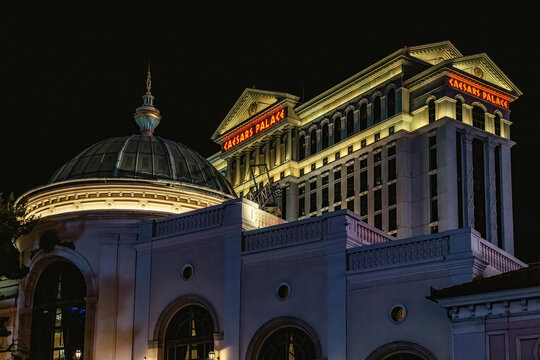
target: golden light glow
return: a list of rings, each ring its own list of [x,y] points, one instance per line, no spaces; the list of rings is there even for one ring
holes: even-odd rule
[[[64,187],[57,187],[58,183],[41,187],[28,192],[28,216],[44,217],[54,215],[83,211],[116,210],[131,211],[162,212],[176,214],[219,204],[233,197],[216,191],[213,194],[211,189],[190,185],[175,187],[162,186],[134,179],[127,183],[115,183],[113,178],[110,183],[89,183],[82,180],[66,181]]]

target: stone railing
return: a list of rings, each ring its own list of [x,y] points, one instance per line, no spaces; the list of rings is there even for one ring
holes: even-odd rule
[[[347,266],[347,271],[358,271],[367,270],[385,267],[399,266],[405,263],[415,263],[426,262],[445,258],[449,251],[449,244],[448,237],[442,237],[440,238],[434,238],[421,241],[407,242],[399,241],[391,242],[377,246],[369,246],[356,248],[348,253]]]
[[[289,224],[285,224],[279,225],[274,228],[261,229],[262,231],[255,230],[244,233],[243,242],[243,251],[252,251],[287,246],[296,243],[300,243],[321,240],[326,232],[326,218],[314,220],[309,219]]]
[[[286,220],[284,220],[278,217],[272,215],[262,210],[253,208],[252,219],[252,220],[256,225],[257,228],[262,228],[281,224],[286,223]]]
[[[395,238],[382,231],[359,220],[354,221],[354,228],[355,234],[359,240],[363,243],[371,244],[384,243],[390,241],[395,240]]]
[[[156,237],[177,234],[186,233],[220,226],[222,224],[224,212],[224,208],[220,206],[221,207],[213,207],[208,209],[204,209],[191,212],[184,215],[180,215],[159,220],[156,220],[154,224],[153,235]]]
[[[517,270],[522,268],[526,265],[520,261],[512,257],[508,254],[503,252],[498,248],[486,241],[482,239],[480,241],[480,254],[481,258],[494,268],[502,273],[510,271]]]

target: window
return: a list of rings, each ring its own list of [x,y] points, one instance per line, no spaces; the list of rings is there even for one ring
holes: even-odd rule
[[[395,155],[396,151],[396,149],[395,144],[393,144],[387,148],[387,156],[389,157]]]
[[[360,197],[360,215],[363,216],[367,215],[368,213],[368,195],[366,194],[361,196]]]
[[[348,147],[348,154],[351,154],[353,151],[353,146],[351,145],[349,146]]]
[[[324,187],[322,190],[322,196],[321,207],[326,207],[329,205],[328,194],[329,194],[328,187]]]
[[[283,179],[285,176],[285,172],[283,171],[281,172],[280,173],[280,179]]]
[[[339,116],[334,119],[334,144],[335,144],[341,141],[341,119]]]
[[[381,120],[381,104],[380,97],[378,96],[374,98],[373,103],[373,124],[376,124],[380,122]]]
[[[495,135],[500,136],[501,134],[501,119],[499,115],[497,114],[496,113],[494,120],[494,129]]]
[[[285,327],[275,331],[265,340],[260,349],[254,358],[259,359],[286,360],[292,360],[290,359],[301,360],[316,359],[317,357],[313,343],[307,334],[298,328],[292,327]]]
[[[340,152],[339,151],[335,153],[335,160],[341,159],[340,158]]]
[[[379,164],[374,167],[374,186],[377,186],[382,184],[381,169],[381,165]]]
[[[374,134],[374,141],[379,141],[380,139],[380,132],[378,132]]]
[[[362,139],[361,142],[361,148],[362,148],[366,147],[367,143],[366,145],[366,139]]]
[[[60,261],[52,264],[45,269],[39,278],[34,294],[34,304],[32,316],[31,348],[31,358],[36,359],[42,359],[61,360],[74,358],[75,350],[84,350],[84,337],[86,306],[85,302],[86,290],[84,279],[78,269],[69,263]]]
[[[346,168],[346,171],[347,175],[355,173],[354,172],[354,164],[350,164],[352,165],[348,165]]]
[[[367,157],[365,157],[361,159],[359,163],[361,169],[365,168],[366,166],[367,168]]]
[[[299,217],[305,216],[305,199],[306,198],[303,197],[299,198],[298,214],[298,218]]]
[[[334,203],[342,201],[341,200],[341,182],[339,181],[334,183]]]
[[[347,113],[347,117],[346,130],[347,137],[351,137],[354,133],[354,114],[352,110],[351,110]]]
[[[303,135],[301,135],[299,139],[299,160],[303,160],[305,158],[306,154],[306,149],[305,136]]]
[[[393,184],[388,185],[388,206],[391,206],[396,204],[396,183],[391,183]]]
[[[334,170],[334,179],[335,181],[339,181],[341,177],[341,168],[339,168]]]
[[[428,115],[429,123],[430,123],[434,122],[436,118],[435,109],[435,102],[432,98],[428,103]]]
[[[311,194],[310,192],[310,213],[313,212],[315,212],[317,209],[317,194],[316,192],[312,192]]]
[[[341,204],[337,204],[339,205],[334,205],[334,211],[341,210]]]
[[[322,149],[326,149],[328,147],[329,143],[329,127],[328,123],[325,123],[322,127]]]
[[[367,121],[367,106],[364,102],[360,107],[359,115],[360,119],[360,131],[366,130],[368,126]]]
[[[374,153],[373,157],[374,159],[374,163],[381,161],[382,157],[382,152],[379,151],[379,152]]]
[[[374,211],[376,211],[381,210],[382,204],[382,193],[381,189],[379,189],[374,191]]]
[[[485,128],[485,114],[484,110],[480,107],[479,106],[475,106],[474,105],[472,114],[473,120],[473,126],[480,129],[484,130]]]
[[[387,94],[387,112],[388,116],[386,117],[390,117],[394,115],[395,115],[395,91],[394,89],[390,89]]]
[[[474,197],[473,201],[474,205],[474,227],[481,235],[484,239],[486,235],[486,219],[485,188],[484,147],[483,141],[475,138],[472,143],[472,148],[473,152],[472,156],[473,174],[473,191]]]
[[[389,127],[388,130],[388,135],[390,135],[394,134],[395,130],[394,126],[393,125]]]
[[[328,157],[324,157],[326,158],[323,158],[323,166],[328,164]]]
[[[354,195],[354,176],[349,176],[347,179],[347,197],[355,196]]]
[[[436,197],[438,193],[437,178],[437,174],[434,174],[430,175],[430,196],[432,197]]]
[[[214,350],[213,332],[214,331],[212,318],[208,312],[202,307],[195,305],[190,305],[179,310],[170,321],[165,336],[165,359],[180,360],[186,360],[207,358],[209,352]]]
[[[430,222],[434,222],[438,221],[438,203],[437,199],[433,199],[432,201],[431,199],[431,211]]]
[[[305,193],[305,186],[302,184],[303,185],[299,186],[299,195],[304,195]]]
[[[316,169],[316,163],[312,163],[311,166],[311,171],[317,170]]]
[[[352,200],[347,201],[347,209],[351,211],[354,211],[354,199],[350,199]]]
[[[328,175],[324,175],[323,177],[322,175],[321,181],[323,186],[328,184]]]
[[[379,229],[382,230],[382,215],[381,213],[374,215],[374,226]]]
[[[463,121],[463,105],[461,99],[458,98],[456,101],[456,120],[461,121]]]
[[[315,191],[317,187],[316,185],[316,181],[311,181],[310,184],[310,191]]]
[[[396,179],[396,159],[394,158],[388,160],[388,181],[390,181]]]
[[[397,230],[397,212],[396,208],[392,208],[394,209],[390,209],[388,214],[389,216],[388,220],[389,222],[389,229],[387,230],[392,231]]]
[[[429,151],[429,170],[433,170],[437,169],[437,151],[436,147],[432,147]]]
[[[317,151],[317,136],[316,131],[317,130],[313,129],[310,134],[310,155],[312,155],[316,153]]]
[[[360,192],[363,192],[368,190],[368,174],[367,170],[365,171],[360,172]]]
[[[303,167],[301,170],[300,168],[300,176],[303,176],[305,173],[305,171]]]

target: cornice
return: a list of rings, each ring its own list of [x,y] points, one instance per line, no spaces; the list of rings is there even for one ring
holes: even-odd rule
[[[393,69],[399,67],[412,60],[404,55],[400,55],[394,59],[384,59],[374,65],[333,87],[306,103],[301,105],[295,109],[302,122],[304,122],[305,118],[309,118],[311,114],[323,108],[329,103],[331,103],[353,92],[369,81],[379,76],[385,72],[389,72]],[[383,63],[380,63],[385,60],[387,60]]]

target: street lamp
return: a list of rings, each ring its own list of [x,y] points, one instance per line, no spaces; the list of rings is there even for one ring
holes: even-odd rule
[[[76,349],[74,355],[74,359],[79,360],[82,358],[82,351],[80,349]]]

